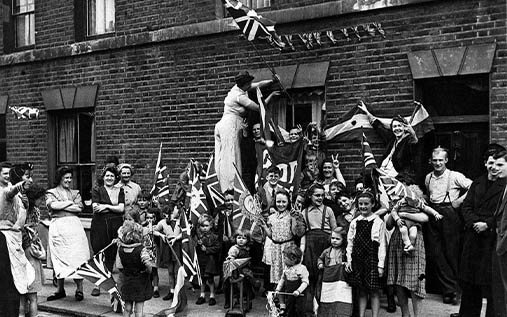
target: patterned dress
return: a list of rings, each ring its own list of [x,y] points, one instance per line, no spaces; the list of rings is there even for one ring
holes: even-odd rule
[[[291,231],[292,218],[289,212],[287,211],[281,213],[276,213],[269,216],[267,223],[270,226],[272,234],[270,246],[265,249],[265,254],[270,254],[271,258],[270,281],[272,283],[278,283],[282,275],[284,269],[283,256],[283,251],[286,246],[294,244],[292,230]]]

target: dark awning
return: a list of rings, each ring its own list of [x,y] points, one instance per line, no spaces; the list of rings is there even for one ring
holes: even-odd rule
[[[494,55],[496,48],[496,42],[490,44],[474,45],[462,47],[456,47],[421,51],[411,52],[407,54],[413,78],[414,79],[432,78],[436,77],[488,73],[491,71]]]
[[[46,110],[58,110],[69,109],[86,108],[95,107],[96,98],[98,89],[98,85],[94,85],[90,86],[85,86],[55,89],[50,89],[42,91],[42,96]]]
[[[324,86],[326,81],[329,65],[329,61],[324,62],[310,63],[276,67],[274,69],[279,76],[282,84],[286,89],[297,88],[315,87]],[[267,68],[261,68],[263,69],[250,70],[249,73],[255,77],[254,81],[264,80],[272,78],[272,72]]]

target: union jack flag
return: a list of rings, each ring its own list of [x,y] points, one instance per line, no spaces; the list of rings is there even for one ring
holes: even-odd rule
[[[247,188],[236,166],[234,166],[236,171],[233,185],[234,195],[234,209],[232,215],[232,224],[236,230],[251,229],[251,223],[249,218],[243,214],[242,209],[242,205],[245,200],[253,197]]]
[[[208,165],[206,176],[206,185],[208,189],[209,194],[214,206],[212,207],[216,208],[222,204],[223,204],[225,200],[223,195],[221,191],[220,182],[219,184],[218,176],[215,169],[215,164],[214,157],[215,156],[211,155]]]
[[[104,252],[99,252],[85,263],[80,266],[76,271],[76,273],[95,284],[96,286],[101,288],[105,290],[111,294],[113,298],[112,305],[114,310],[116,311],[117,305],[121,305],[123,310],[125,304],[123,300],[111,273],[106,267],[104,261]]]
[[[162,154],[162,144],[161,142],[158,156],[155,173],[155,183],[152,188],[151,193],[154,198],[159,200],[162,204],[164,202],[160,200],[164,200],[168,201],[169,191],[169,186],[167,182],[167,167],[162,164],[161,156]]]
[[[182,234],[182,248],[183,266],[185,270],[186,275],[190,281],[197,280],[198,284],[202,286],[202,280],[196,251],[194,242],[191,237],[191,228],[186,215],[182,210],[180,218],[180,223]]]
[[[388,175],[383,171],[377,168],[376,171],[378,171],[380,184],[384,189],[390,200],[398,200],[405,197],[413,200],[417,200],[417,196],[405,185],[401,182],[394,178]]]
[[[370,168],[375,168],[377,167],[375,159],[370,146],[368,142],[367,141],[365,134],[363,132],[362,139],[362,150],[364,165],[367,168],[372,167]]]
[[[199,178],[199,173],[193,161],[191,161],[190,168],[188,173],[189,179],[189,190],[191,191],[186,194],[190,197],[190,214],[191,222],[195,225],[201,215],[208,212],[208,208],[205,194],[203,190],[201,182]]]
[[[266,39],[274,46],[282,50],[285,46],[276,32],[274,26],[274,22],[261,17],[253,10],[244,5],[240,2],[235,0],[224,0],[225,7],[243,33],[250,42],[257,38]]]

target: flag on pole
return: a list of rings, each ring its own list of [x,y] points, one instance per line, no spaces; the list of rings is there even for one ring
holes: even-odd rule
[[[104,252],[100,252],[95,255],[85,263],[80,266],[77,270],[76,273],[95,284],[96,286],[101,288],[105,290],[112,295],[112,301],[113,311],[118,311],[118,306],[121,306],[124,310],[124,302],[119,291],[111,273],[108,270],[104,262]]]
[[[218,178],[215,168],[214,156],[211,154],[208,166],[206,176],[206,186],[208,190],[211,200],[214,206],[212,207],[216,208],[222,204],[223,204],[225,200],[221,190],[220,184]]]
[[[167,167],[162,164],[161,154],[162,156],[162,144],[161,142],[158,157],[156,165],[155,176],[155,182],[151,191],[151,193],[154,199],[158,199],[162,203],[169,200],[169,186],[167,182]]]
[[[375,168],[377,167],[375,159],[373,153],[364,133],[363,132],[362,141],[362,154],[365,168]]]
[[[417,200],[417,197],[413,191],[401,182],[394,178],[388,175],[383,171],[377,168],[376,170],[379,176],[379,180],[382,187],[383,186],[390,200],[397,200],[401,198],[407,198],[411,200]]]
[[[186,275],[190,281],[197,281],[198,285],[202,285],[202,280],[196,251],[194,242],[191,237],[191,228],[186,215],[182,210],[180,218],[180,224],[182,235],[182,249],[183,267],[185,271]]]
[[[9,106],[9,108],[16,116],[17,120],[24,119],[38,119],[39,115],[39,109],[30,107],[22,106]]]
[[[234,20],[237,25],[249,41],[252,41],[259,38],[262,39],[266,39],[273,45],[280,49],[285,48],[285,43],[282,42],[275,30],[273,21],[266,19],[259,15],[252,9],[244,5],[240,1],[232,0],[224,0],[225,7]]]
[[[362,134],[362,130],[368,136],[375,131],[373,129],[366,114],[362,113],[359,108],[355,106],[337,121],[327,127],[324,132],[327,141],[344,142],[357,140],[361,140]],[[415,101],[416,106],[412,115],[404,117],[405,120],[410,123],[416,133],[417,137],[420,138],[430,131],[434,130],[433,122],[427,111],[421,103]],[[381,118],[377,117],[384,127],[390,129],[392,118]]]
[[[176,284],[174,290],[174,296],[171,305],[169,309],[165,309],[161,311],[153,316],[160,317],[173,317],[177,313],[182,311],[187,305],[187,297],[186,292],[184,287],[185,281],[185,270],[183,266],[179,266],[176,279]]]
[[[201,215],[208,212],[208,208],[205,194],[203,190],[198,171],[193,161],[190,161],[190,168],[188,172],[189,180],[189,190],[190,190],[187,194],[190,198],[190,219],[192,224],[196,225],[198,220]]]

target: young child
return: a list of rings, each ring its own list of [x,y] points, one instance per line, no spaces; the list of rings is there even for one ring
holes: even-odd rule
[[[196,243],[196,248],[199,266],[201,271],[201,276],[206,283],[202,283],[201,288],[201,293],[196,303],[197,305],[201,305],[205,303],[205,290],[206,284],[208,285],[210,290],[209,301],[209,306],[213,306],[216,305],[215,293],[214,276],[218,276],[220,273],[218,257],[220,248],[220,241],[217,235],[213,231],[213,227],[214,223],[212,217],[206,214],[202,214],[198,220],[198,225],[193,234],[193,238]]]
[[[285,300],[286,308],[285,316],[296,317],[305,317],[305,300],[297,297],[301,296],[309,284],[309,273],[306,267],[300,262],[303,254],[301,250],[293,244],[284,249],[283,256],[285,268],[276,288],[276,292],[285,292],[292,293],[294,296],[287,296]]]
[[[266,177],[267,181],[263,186],[264,191],[266,199],[264,202],[267,208],[263,209],[266,213],[270,213],[268,209],[274,206],[275,193],[285,188],[279,184],[281,173],[280,169],[276,165],[272,165],[267,169],[267,173]]]
[[[297,222],[291,216],[289,207],[290,201],[290,196],[288,192],[284,190],[282,190],[275,193],[275,205],[274,212],[268,218],[267,223],[262,223],[263,228],[267,235],[271,241],[271,243],[265,245],[264,251],[263,262],[270,265],[270,283],[274,284],[278,283],[282,275],[284,267],[283,254],[282,254],[285,247],[295,244],[293,232]]]
[[[159,253],[159,248],[156,239],[158,240],[155,235],[155,227],[160,219],[159,215],[161,211],[157,208],[150,207],[144,212],[145,220],[142,224],[143,226],[144,241],[144,245],[150,252],[153,256],[153,262],[157,265],[153,265],[151,274],[152,284],[154,288],[153,297],[156,298],[160,297],[159,288],[158,263]]]
[[[144,301],[151,299],[153,294],[153,288],[151,282],[150,275],[153,264],[149,253],[145,248],[143,244],[143,229],[141,225],[127,219],[119,230],[119,243],[118,254],[123,267],[120,271],[122,279],[121,293],[125,303],[125,308],[122,316],[131,316],[134,310],[136,317],[142,317],[143,313]]]
[[[43,270],[41,260],[45,258],[45,250],[42,248],[36,247],[41,243],[38,234],[37,228],[40,222],[40,213],[39,206],[44,203],[45,195],[45,189],[36,185],[32,185],[26,192],[29,207],[27,213],[26,223],[23,229],[23,249],[28,260],[35,270],[35,280],[28,288],[28,292],[21,297],[21,314],[28,316],[38,316],[38,303],[37,292],[42,291]]]
[[[345,249],[346,245],[346,235],[347,233],[343,227],[338,227],[333,230],[331,237],[331,247],[324,250],[318,260],[318,266],[319,270],[323,270],[322,277],[322,286],[320,292],[320,303],[318,312],[318,316],[331,317],[347,317],[352,315],[352,290],[345,280],[345,266],[347,262]]]
[[[181,244],[179,241],[181,238],[181,229],[179,225],[179,218],[180,214],[177,206],[176,205],[170,213],[170,208],[166,207],[163,210],[165,218],[159,221],[154,229],[154,236],[160,237],[160,249],[158,261],[158,267],[163,268],[167,268],[169,279],[169,286],[170,290],[168,294],[162,298],[165,300],[169,300],[173,298],[174,294],[175,280],[179,266],[178,265],[178,258],[181,257]],[[173,248],[174,252],[170,249]]]
[[[369,294],[371,299],[372,317],[377,317],[380,305],[379,298],[379,291],[382,287],[380,278],[384,272],[384,265],[386,253],[386,231],[384,222],[377,215],[373,213],[373,207],[375,204],[375,199],[372,193],[368,191],[364,191],[357,196],[356,204],[359,214],[359,216],[352,220],[347,237],[347,262],[346,271],[351,274],[350,281],[353,287],[357,287],[359,294],[359,316],[364,317]]]
[[[400,231],[404,245],[404,252],[409,252],[413,251],[417,236],[418,230],[421,229],[421,224],[406,217],[400,217],[405,213],[410,213],[412,214],[422,212],[434,217],[438,221],[444,217],[431,207],[426,204],[423,195],[422,191],[417,185],[413,184],[409,185],[411,182],[401,174],[396,177],[405,185],[407,185],[408,189],[413,193],[413,197],[394,198],[395,203],[391,211],[391,215],[395,221]]]
[[[237,230],[233,236],[235,243],[228,251],[227,261],[239,259],[250,258],[250,248],[251,238],[249,230]],[[245,278],[246,283],[244,284],[246,289],[253,294],[252,284],[253,278],[253,273],[250,268],[250,265],[246,265],[246,266],[242,268],[240,272]],[[224,309],[230,308],[230,283],[228,278],[224,283],[224,288],[225,302]]]
[[[146,218],[146,213],[151,206],[151,201],[152,197],[148,190],[142,190],[140,194],[138,196],[137,201],[133,208],[137,210],[140,216],[140,223],[145,226]]]

